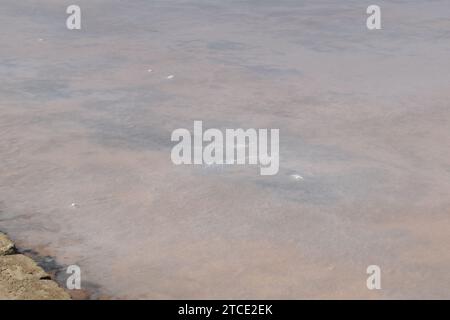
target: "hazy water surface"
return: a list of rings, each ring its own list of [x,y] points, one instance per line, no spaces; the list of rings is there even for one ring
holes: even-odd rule
[[[82,8],[82,31],[70,31],[65,28],[66,1],[0,0],[0,229],[9,233],[21,246],[54,256],[61,265],[80,264],[83,284],[115,298],[450,298],[450,1],[376,1],[382,8],[383,30],[369,32],[365,25],[367,1],[298,1],[114,0],[76,1]],[[171,132],[178,127],[192,129],[193,120],[202,120],[207,128],[280,128],[280,173],[275,176],[260,176],[256,167],[175,167],[170,160]],[[366,290],[366,268],[373,263],[382,268],[382,291]]]

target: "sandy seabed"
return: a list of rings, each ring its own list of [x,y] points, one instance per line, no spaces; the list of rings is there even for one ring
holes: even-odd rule
[[[0,12],[0,230],[7,231],[19,246],[50,254],[62,265],[80,265],[84,287],[115,298],[211,298],[414,298],[450,298],[450,3],[446,0],[381,1],[383,30],[368,31],[365,24],[367,4],[357,1],[265,1],[173,0],[157,1],[77,0],[82,10],[82,31],[70,31],[65,28],[66,4],[55,0],[3,0]],[[212,128],[280,128],[280,172],[275,176],[260,176],[255,166],[174,166],[170,160],[171,132],[177,128],[191,128],[195,119]],[[382,290],[368,291],[366,267],[375,264],[382,269]]]

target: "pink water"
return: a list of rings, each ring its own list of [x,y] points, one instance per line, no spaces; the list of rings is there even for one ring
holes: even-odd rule
[[[62,265],[78,264],[82,271],[82,286],[118,298],[450,298],[450,6],[448,0],[395,2],[378,1],[383,11],[383,31],[367,31],[365,5],[359,1],[174,1],[76,1],[82,9],[82,31],[70,31],[65,28],[65,5],[59,1],[3,0],[0,12],[0,225],[20,246],[51,255]],[[275,176],[260,176],[255,167],[175,167],[170,160],[170,133],[177,128],[191,128],[195,119],[212,128],[280,128],[280,173]],[[382,268],[382,291],[369,291],[366,287],[366,266],[374,264]],[[292,179],[297,174],[305,179]]]

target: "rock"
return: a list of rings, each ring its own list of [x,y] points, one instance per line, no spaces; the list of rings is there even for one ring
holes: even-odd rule
[[[27,299],[37,300],[52,299],[61,300],[70,299],[70,295],[57,285],[57,283],[51,280],[49,275],[30,258],[20,254],[16,254],[15,244],[5,235],[0,232],[0,300],[7,299]]]
[[[15,246],[13,242],[5,235],[1,233],[0,234],[0,256],[9,255],[15,253]]]
[[[0,299],[20,299],[41,300],[46,299],[63,300],[70,299],[69,294],[59,287],[56,282],[50,280],[50,276],[30,258],[20,254],[15,255],[0,256]]]

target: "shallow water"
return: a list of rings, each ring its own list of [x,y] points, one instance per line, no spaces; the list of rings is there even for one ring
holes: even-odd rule
[[[450,5],[447,0],[377,1],[382,8],[383,31],[368,31],[365,26],[367,4],[360,1],[203,1],[199,0],[177,1],[77,1],[82,9],[82,31],[70,31],[65,28],[65,5],[55,0],[2,0],[0,14],[0,216],[0,227],[23,247],[44,252],[63,265],[78,264],[82,270],[82,285],[118,298],[450,298]],[[275,176],[259,176],[256,167],[175,167],[170,160],[171,132],[178,127],[192,129],[193,120],[202,120],[207,128],[280,128],[280,173]],[[366,268],[373,263],[382,269],[382,291],[366,290]],[[291,178],[298,173],[304,180]]]

